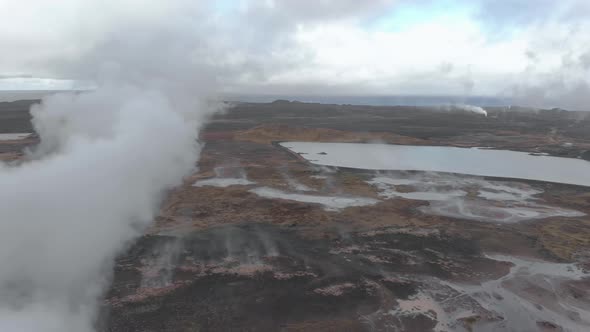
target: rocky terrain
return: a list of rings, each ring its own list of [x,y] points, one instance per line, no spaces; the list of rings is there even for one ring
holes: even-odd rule
[[[590,190],[585,187],[552,183],[415,172],[385,172],[319,167],[275,143],[283,141],[378,142],[395,144],[498,148],[590,160],[590,121],[583,112],[488,109],[488,116],[411,107],[380,107],[327,105],[281,102],[268,104],[239,104],[213,119],[200,138],[204,146],[197,172],[186,178],[183,185],[170,192],[154,225],[117,260],[111,289],[106,294],[97,329],[104,331],[590,331]],[[1,133],[31,132],[26,102],[0,104]],[[0,159],[17,162],[22,159],[22,148],[35,143],[35,136],[22,139],[0,141]]]

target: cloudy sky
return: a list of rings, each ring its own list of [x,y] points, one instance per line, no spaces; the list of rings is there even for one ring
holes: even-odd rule
[[[0,89],[58,89],[93,85],[107,71],[141,61],[144,69],[153,72],[170,68],[187,75],[199,75],[213,81],[224,92],[267,94],[338,94],[391,95],[408,94],[516,96],[523,99],[557,101],[565,106],[581,107],[589,102],[588,76],[590,68],[590,1],[584,0],[321,0],[231,0],[209,1],[71,0],[0,0],[0,12],[7,13],[0,22]]]

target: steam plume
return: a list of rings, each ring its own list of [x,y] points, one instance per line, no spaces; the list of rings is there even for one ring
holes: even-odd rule
[[[105,87],[91,93],[78,95],[53,95],[33,110],[35,128],[43,141],[33,155],[38,158],[15,168],[2,167],[0,174],[0,233],[5,235],[0,242],[0,331],[91,331],[96,302],[104,287],[112,258],[152,220],[165,190],[181,183],[182,177],[193,169],[200,149],[195,140],[198,121],[188,118],[172,106],[170,98],[160,91],[146,91],[136,87]]]
[[[448,106],[447,105],[446,110],[451,111],[462,111],[474,113],[483,115],[487,117],[487,111],[482,108],[478,106],[463,104],[453,104],[455,105]]]
[[[181,23],[180,9],[175,17],[164,15],[134,19],[121,15],[120,25],[113,22],[107,26],[112,29],[98,36],[86,54],[81,55],[68,69],[97,82],[97,90],[79,94],[58,94],[47,97],[32,109],[34,127],[41,139],[40,145],[30,152],[28,161],[15,168],[0,164],[0,297],[0,331],[33,332],[93,332],[99,299],[107,286],[114,257],[151,222],[167,189],[181,184],[183,176],[193,171],[200,149],[196,140],[200,127],[214,107],[207,104],[205,99],[214,84],[203,65],[197,65],[200,45]]]

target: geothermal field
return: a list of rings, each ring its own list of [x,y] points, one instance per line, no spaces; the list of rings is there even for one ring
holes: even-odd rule
[[[212,118],[200,134],[201,156],[192,174],[168,193],[152,225],[116,259],[110,287],[101,299],[96,326],[97,331],[585,331],[590,331],[590,118],[578,111],[487,108],[482,113],[423,107],[381,107],[319,104],[278,101],[271,103],[233,103]],[[40,143],[27,110],[35,101],[0,103],[0,159],[10,166],[28,162],[26,151]],[[157,157],[167,145],[154,145],[149,154]]]

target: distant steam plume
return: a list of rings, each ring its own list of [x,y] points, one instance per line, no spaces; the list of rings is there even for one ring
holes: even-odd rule
[[[448,111],[461,111],[473,113],[478,114],[480,114],[487,117],[487,111],[485,110],[481,107],[472,105],[462,104],[452,104],[454,105],[445,106],[444,109]]]
[[[468,105],[462,104],[458,104],[460,105],[455,105],[454,107],[460,110],[462,110],[474,113],[483,115],[487,117],[487,111],[482,108],[478,106]]]

